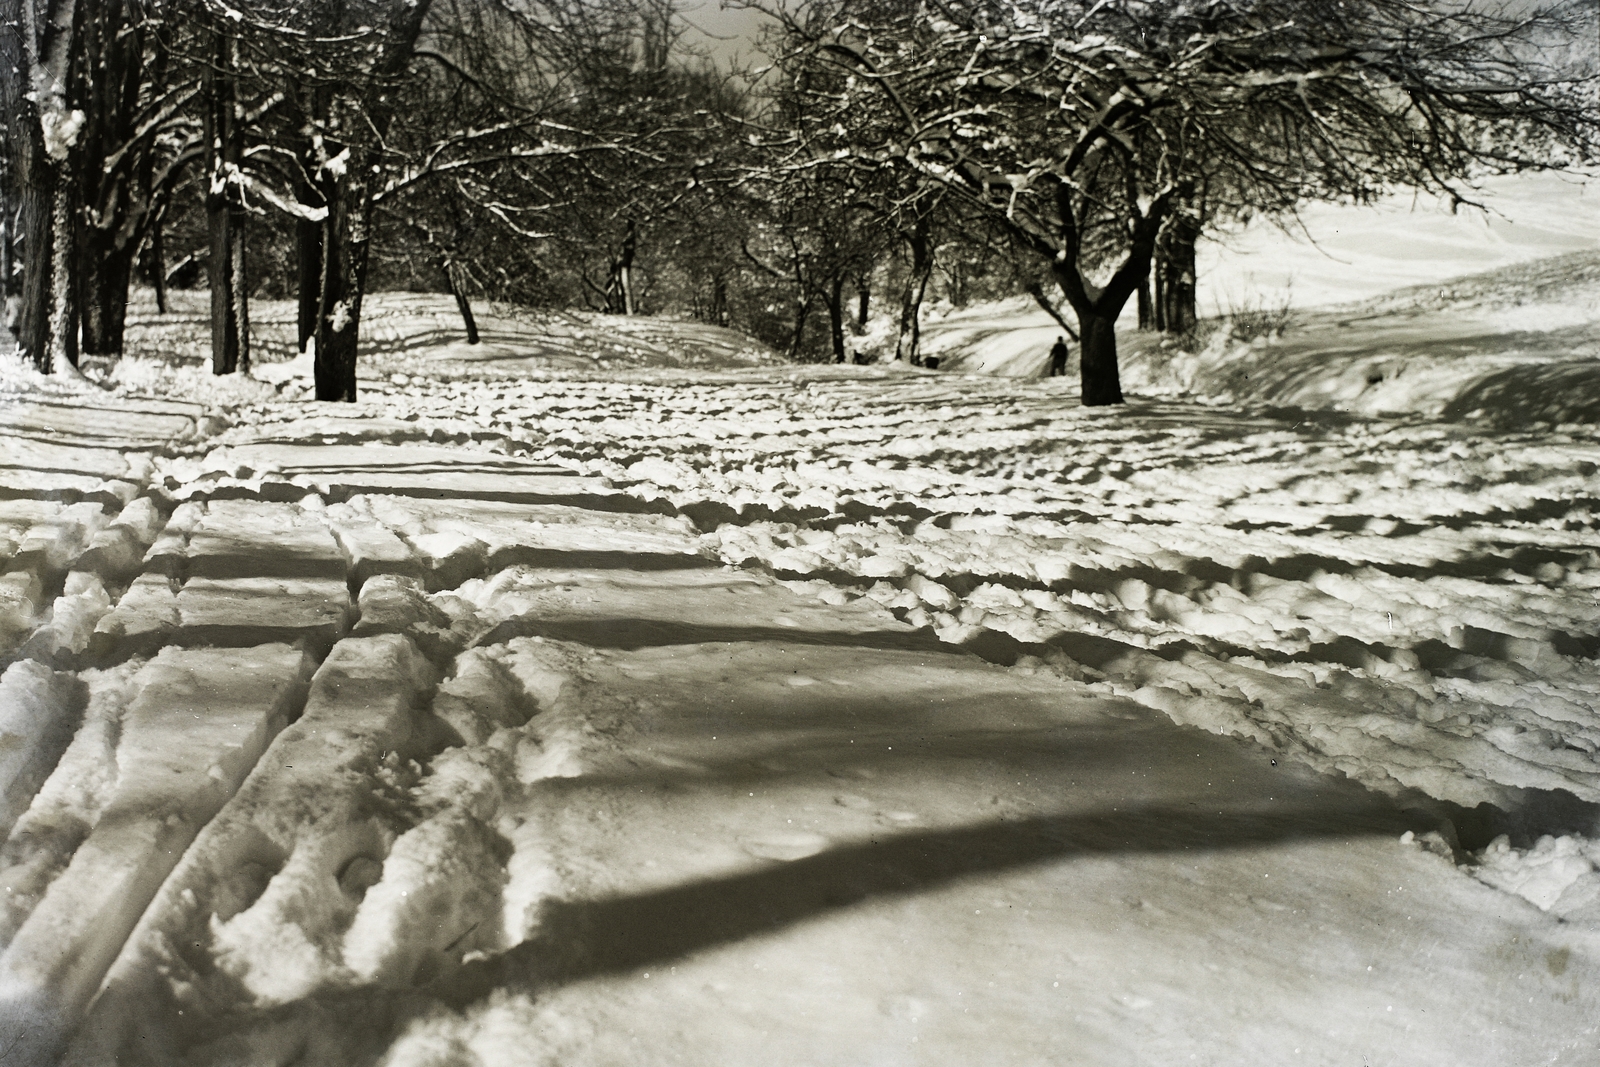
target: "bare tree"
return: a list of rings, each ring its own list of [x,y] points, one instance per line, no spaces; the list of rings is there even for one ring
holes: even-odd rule
[[[1274,209],[1312,198],[1369,199],[1399,184],[1470,200],[1472,178],[1486,171],[1558,166],[1596,156],[1593,63],[1554,46],[1594,33],[1593,3],[1563,2],[1513,9],[1475,0],[1355,0],[1335,5],[1303,0],[1181,2],[1177,0],[934,0],[914,6],[885,0],[811,0],[771,10],[788,43],[784,63],[827,71],[838,88],[791,132],[808,146],[802,166],[825,160],[858,173],[888,169],[949,190],[985,211],[1044,261],[1079,321],[1084,404],[1121,402],[1114,324],[1124,305],[1147,278],[1158,240],[1202,173],[1221,173],[1238,194]]]

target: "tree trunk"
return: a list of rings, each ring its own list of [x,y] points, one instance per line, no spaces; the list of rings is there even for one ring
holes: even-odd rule
[[[23,183],[20,230],[23,240],[23,262],[18,337],[19,349],[27,354],[41,373],[50,373],[50,325],[51,277],[54,261],[52,251],[53,221],[56,193],[53,166],[36,166],[31,168],[34,178]]]
[[[234,320],[235,306],[231,291],[233,240],[230,231],[232,219],[224,197],[220,193],[206,197],[206,212],[209,236],[208,276],[210,296],[210,328],[213,374],[220,375],[235,372],[238,364],[237,332]]]
[[[896,348],[894,359],[898,362],[904,360],[919,367],[922,363],[920,351],[920,308],[933,268],[932,246],[929,220],[924,216],[918,219],[914,228],[906,237],[912,252],[912,270],[903,294]]]
[[[357,388],[357,351],[368,256],[371,191],[366,177],[371,168],[364,158],[358,163],[352,150],[352,161],[343,179],[329,179],[324,186],[324,198],[328,208],[323,235],[323,272],[315,338],[314,373],[316,400],[354,402]]]
[[[248,304],[249,294],[245,237],[246,216],[239,190],[235,187],[233,198],[229,205],[231,248],[229,290],[233,305],[230,318],[234,331],[234,348],[237,354],[236,366],[240,373],[248,373],[251,363]]]
[[[727,326],[729,321],[728,300],[728,282],[726,274],[719,273],[714,280],[709,318],[712,324],[723,327]]]
[[[316,400],[354,402],[357,394],[357,359],[360,321],[367,267],[377,155],[356,143],[339,144],[336,137],[327,139],[330,156],[347,146],[350,153],[342,176],[320,171],[319,185],[327,211],[323,224],[322,274],[315,335],[314,375]],[[412,54],[432,0],[413,0],[390,8],[391,18],[383,43],[371,66],[372,84],[378,87],[400,75]],[[386,135],[392,118],[391,97],[369,92],[368,97],[335,119],[335,130],[347,131],[363,141],[375,135],[379,142]]]
[[[14,290],[14,259],[15,243],[13,239],[14,228],[18,213],[12,188],[8,187],[0,201],[0,208],[4,217],[0,219],[0,326],[14,335],[20,326],[15,315],[21,304]]]
[[[1181,334],[1191,329],[1197,321],[1196,263],[1195,240],[1197,235],[1186,225],[1173,226],[1155,266],[1161,279],[1162,304],[1161,313],[1162,328],[1168,333]]]
[[[844,364],[847,360],[844,336],[844,279],[841,274],[833,278],[826,294],[826,301],[829,315],[830,333],[834,362]]]
[[[1158,258],[1153,265],[1151,281],[1153,286],[1152,305],[1152,325],[1155,330],[1166,332],[1165,303],[1164,272]]]
[[[1149,278],[1141,282],[1137,291],[1137,304],[1138,326],[1139,330],[1148,330],[1154,328],[1154,310],[1152,304],[1151,284]]]
[[[1194,183],[1186,183],[1179,188],[1180,205],[1166,221],[1158,239],[1154,266],[1159,282],[1161,297],[1161,328],[1170,333],[1181,334],[1190,331],[1197,322],[1196,244],[1201,232],[1201,211],[1197,204]]]
[[[132,277],[134,257],[130,246],[116,247],[114,236],[102,230],[86,228],[81,244],[82,252],[78,258],[82,271],[82,334],[83,350],[86,355],[115,356],[121,352],[123,340],[129,285]]]
[[[76,368],[79,361],[79,322],[78,277],[74,253],[75,244],[73,199],[65,186],[68,179],[64,178],[58,185],[52,215],[52,232],[51,303],[49,321],[50,338],[49,345],[51,369],[58,374],[66,364]]]
[[[296,246],[297,343],[298,350],[303,353],[309,341],[315,336],[317,327],[317,313],[321,297],[321,287],[324,227],[322,223],[302,218],[295,222]]]
[[[795,323],[790,345],[789,357],[793,360],[798,360],[801,356],[803,349],[804,331],[810,308],[810,301],[802,298],[797,300],[796,307]]]
[[[612,266],[607,295],[608,312],[632,315],[637,313],[633,274],[637,240],[635,222],[629,220],[619,254]]]
[[[1116,314],[1107,315],[1092,309],[1079,312],[1081,401],[1084,406],[1096,406],[1120,404],[1124,400],[1120,384],[1115,326]]]
[[[238,316],[246,295],[234,289],[244,274],[237,261],[243,250],[243,209],[238,203],[237,165],[242,161],[242,132],[234,111],[234,85],[228,76],[231,46],[220,33],[214,38],[213,61],[202,70],[205,83],[206,192],[205,197],[206,232],[210,235],[210,255],[206,260],[206,272],[211,288],[211,374],[231,374],[251,364],[247,340],[242,351],[243,325]]]
[[[157,214],[153,222],[147,253],[150,278],[155,292],[158,313],[165,315],[168,311],[166,284],[166,267],[164,247],[164,211]]]
[[[458,276],[458,266],[452,262],[445,262],[443,268],[449,290],[455,301],[463,321],[468,345],[475,345],[481,342],[470,303]]]
[[[857,312],[855,319],[855,331],[858,335],[866,331],[869,315],[871,291],[870,278],[867,274],[857,278],[856,284],[858,301]]]

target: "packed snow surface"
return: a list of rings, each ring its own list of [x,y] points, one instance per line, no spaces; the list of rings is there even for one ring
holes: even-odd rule
[[[117,390],[14,374],[0,403],[0,775],[0,886],[0,1047],[18,1064],[743,1064],[1592,1064],[1600,1060],[1600,665],[1600,433],[1576,414],[1517,425],[1509,389],[1473,409],[1421,402],[1384,418],[1341,401],[1338,358],[1293,407],[1244,389],[1246,366],[1272,366],[1269,347],[1219,343],[1208,357],[1209,402],[1145,393],[1119,409],[1082,409],[1071,381],[873,368],[780,367],[692,329],[650,324],[666,356],[609,368],[562,363],[517,332],[492,361],[432,343],[375,354],[354,405],[305,402],[293,370],[204,392],[192,370],[168,367],[145,382],[195,381],[194,400],[153,400],[126,371]],[[1437,308],[1367,306],[1352,331],[1417,329],[1477,298],[1467,284]],[[1463,387],[1404,345],[1429,398]],[[1309,368],[1311,339],[1283,337],[1283,357]]]

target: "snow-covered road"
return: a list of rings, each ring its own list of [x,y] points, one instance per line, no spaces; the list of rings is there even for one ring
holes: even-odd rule
[[[1592,991],[1600,974],[1600,602],[1600,439],[1589,426],[1516,433],[1478,425],[1137,401],[1117,411],[1079,409],[1066,383],[822,368],[536,377],[501,363],[446,382],[394,362],[354,406],[261,401],[222,408],[70,392],[8,397],[0,509],[4,844],[0,997],[18,1063],[70,1041],[67,1063],[756,1064],[1596,1063],[1600,1042]]]

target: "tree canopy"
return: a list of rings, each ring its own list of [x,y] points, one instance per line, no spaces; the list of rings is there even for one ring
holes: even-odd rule
[[[1205,228],[1262,215],[1285,220],[1309,201],[1369,201],[1401,187],[1469,203],[1487,174],[1591,166],[1600,156],[1600,14],[1589,0],[731,0],[768,13],[771,70],[733,78],[687,46],[677,0],[0,0],[0,107],[5,113],[0,274],[18,344],[44,370],[119,353],[129,284],[142,270],[160,288],[178,266],[204,264],[211,301],[213,370],[248,369],[252,294],[295,294],[302,347],[315,347],[319,399],[353,399],[363,296],[374,284],[442,287],[455,294],[470,333],[472,295],[636,313],[679,310],[748,329],[803,358],[848,358],[846,331],[863,329],[874,288],[897,317],[895,357],[915,361],[922,295],[934,284],[959,297],[1029,292],[1054,310],[1037,281],[1048,279],[1075,320],[1085,404],[1121,401],[1114,325],[1127,300],[1155,280],[1163,325],[1177,330],[1194,317],[1194,244]],[[807,326],[826,311],[826,337]]]

